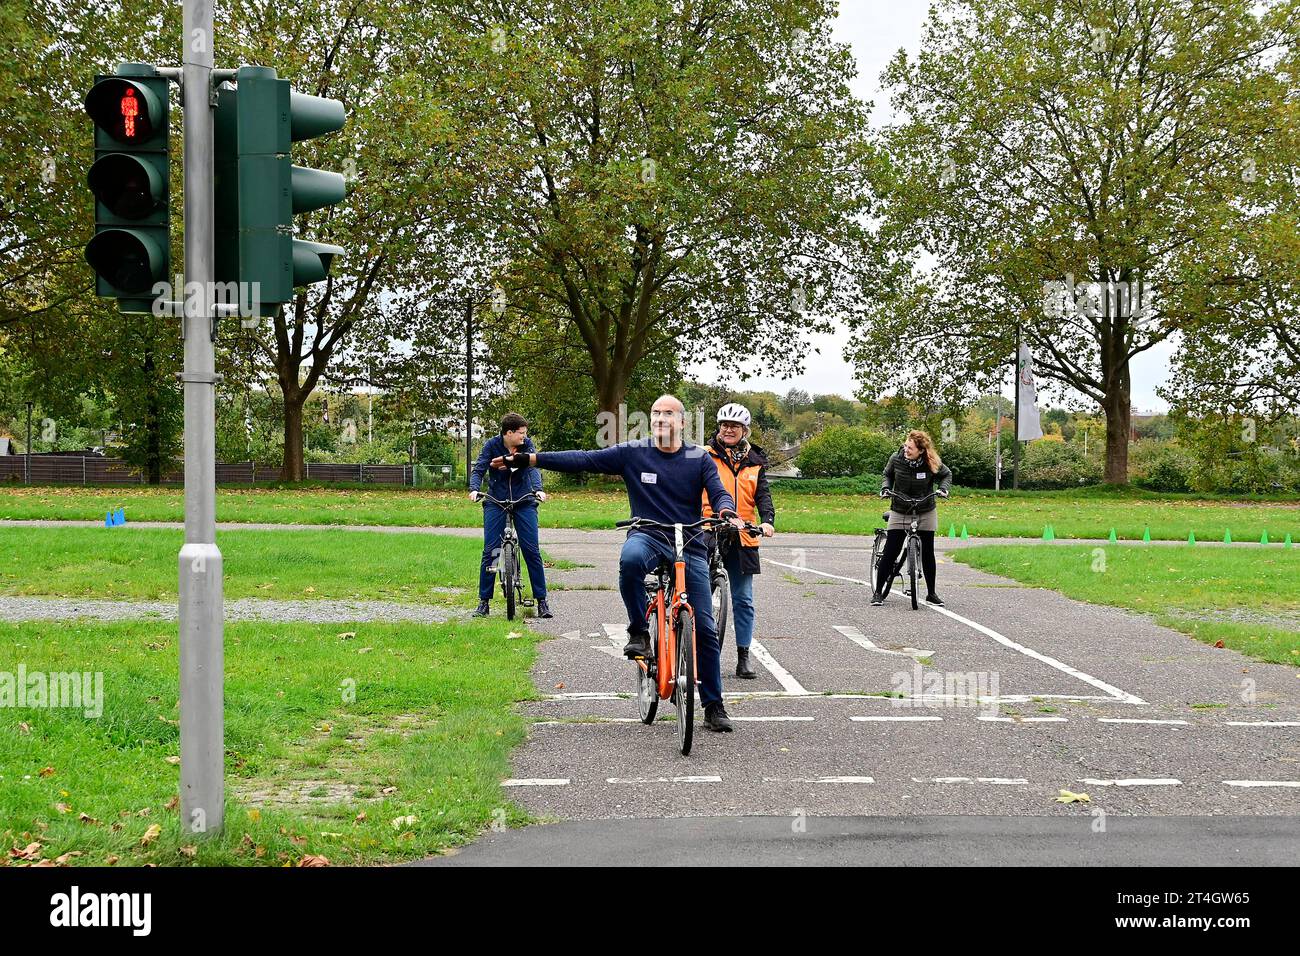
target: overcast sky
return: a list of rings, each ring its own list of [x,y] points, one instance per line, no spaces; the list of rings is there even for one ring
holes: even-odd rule
[[[890,119],[887,99],[878,86],[879,75],[900,46],[914,53],[919,47],[923,24],[928,6],[927,0],[841,0],[836,30],[836,38],[850,45],[855,53],[859,72],[854,88],[858,96],[874,104],[872,114],[873,125]],[[753,379],[741,386],[734,380],[728,383],[750,390],[770,389],[782,393],[795,386],[815,394],[832,392],[852,397],[858,389],[852,366],[842,357],[849,337],[847,331],[841,330],[835,334],[812,336],[811,343],[816,352],[810,352],[805,364],[804,374],[783,380],[775,377]],[[1164,382],[1173,347],[1163,343],[1136,358],[1131,365],[1133,404],[1143,411],[1166,411],[1168,406],[1155,395],[1155,388]],[[716,372],[706,365],[693,371],[705,380],[717,380]]]

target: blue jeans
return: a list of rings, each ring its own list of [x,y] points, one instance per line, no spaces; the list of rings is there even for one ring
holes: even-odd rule
[[[740,545],[728,549],[723,556],[723,562],[728,574],[732,616],[738,648],[748,648],[752,641],[755,613],[753,597],[753,575],[742,573],[740,566]]]
[[[514,514],[514,521],[519,543],[528,571],[528,575],[533,595],[538,600],[545,600],[547,593],[544,569],[539,547],[537,506],[517,508]],[[484,503],[484,542],[480,572],[479,597],[481,601],[490,601],[495,583],[494,567],[506,526],[506,512],[498,506]]]
[[[689,549],[686,553],[686,581],[689,601],[694,612],[697,662],[700,700],[705,706],[722,700],[720,645],[712,613],[712,603],[707,556]],[[620,592],[629,617],[629,632],[644,632],[646,628],[647,597],[644,585],[645,576],[652,573],[662,559],[673,561],[675,552],[671,546],[645,534],[631,534],[624,543],[620,557],[619,576]]]

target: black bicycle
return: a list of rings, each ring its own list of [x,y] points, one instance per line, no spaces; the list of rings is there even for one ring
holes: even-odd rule
[[[535,602],[523,597],[523,587],[520,566],[518,537],[514,525],[514,511],[518,506],[538,500],[535,492],[531,492],[513,500],[501,500],[480,491],[481,498],[502,508],[506,513],[506,525],[498,552],[495,571],[499,576],[505,602],[507,620],[515,619],[516,607],[531,607]]]
[[[890,491],[889,495],[896,501],[904,505],[911,517],[904,546],[892,573],[887,577],[881,597],[888,596],[895,576],[902,580],[904,593],[910,595],[912,609],[918,609],[918,578],[921,574],[921,548],[918,527],[921,515],[916,512],[918,508],[937,496],[937,491],[916,500],[899,492]],[[887,529],[876,527],[871,564],[871,579],[874,584],[878,579],[878,567],[883,557],[887,539]],[[887,523],[890,516],[887,511],[881,516]],[[905,566],[907,577],[902,577]]]
[[[740,547],[739,532],[732,526],[722,526],[715,532],[713,544],[709,550],[710,564],[709,568],[712,602],[716,628],[721,645],[725,646],[726,631],[730,616],[730,590],[729,575],[725,567],[724,556],[731,548]],[[760,526],[747,523],[744,530],[748,533],[761,537],[762,531]]]

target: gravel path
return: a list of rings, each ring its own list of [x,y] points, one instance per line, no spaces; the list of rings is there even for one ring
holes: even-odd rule
[[[466,611],[438,606],[379,601],[349,600],[321,600],[283,601],[245,598],[225,602],[226,621],[246,620],[261,621],[343,623],[362,622],[396,622],[439,623],[465,616]],[[175,620],[178,614],[175,601],[120,601],[68,598],[22,597],[0,597],[0,620],[63,620],[81,618],[116,620],[147,618]]]

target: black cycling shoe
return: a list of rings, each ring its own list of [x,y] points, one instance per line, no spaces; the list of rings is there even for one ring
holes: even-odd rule
[[[643,658],[649,656],[649,636],[648,632],[629,632],[629,639],[623,650],[624,656],[630,659]]]
[[[750,648],[738,648],[737,653],[736,677],[744,679],[756,679],[758,675],[750,668],[749,661]]]
[[[553,618],[554,616],[546,599],[538,599],[536,605],[538,618]]]
[[[933,592],[931,592],[926,595],[925,601],[929,604],[942,607],[945,603]]]
[[[708,729],[715,732],[732,732],[734,727],[721,701],[706,705],[703,725]]]
[[[879,590],[874,590],[871,599],[871,606],[882,606],[884,601],[884,597]]]
[[[485,617],[489,615],[489,601],[480,601],[480,602],[477,608],[473,613],[472,617]]]

